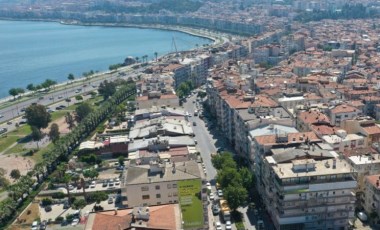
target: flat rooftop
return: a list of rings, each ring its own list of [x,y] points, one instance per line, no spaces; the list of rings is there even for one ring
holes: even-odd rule
[[[356,165],[371,164],[376,164],[380,163],[380,154],[371,154],[369,155],[365,155],[361,156],[359,155],[355,156],[351,156],[348,158],[352,163]]]
[[[314,170],[304,171],[297,171],[293,170],[293,163],[287,163],[274,165],[272,166],[273,170],[277,175],[281,179],[301,177],[319,176],[328,175],[344,174],[353,172],[350,166],[345,160],[336,160],[336,166],[337,167],[333,168],[333,160],[329,159],[331,160],[313,161],[313,163],[310,159],[310,163],[316,164]],[[268,162],[273,162],[273,158],[270,156],[266,157]]]

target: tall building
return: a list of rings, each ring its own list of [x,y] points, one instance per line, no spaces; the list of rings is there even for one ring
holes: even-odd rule
[[[263,164],[263,170],[261,190],[262,198],[275,226],[279,230],[283,230],[290,229],[294,230],[301,229],[345,229],[349,222],[354,217],[355,203],[356,199],[354,191],[357,185],[353,170],[348,163],[343,160],[336,160],[337,153],[331,151],[323,150],[313,146],[309,148],[300,149],[288,148],[279,150],[273,150],[274,155],[265,157]]]

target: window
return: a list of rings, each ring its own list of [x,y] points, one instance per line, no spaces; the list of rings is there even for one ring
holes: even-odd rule
[[[168,197],[172,197],[172,193],[168,193]]]
[[[149,191],[149,187],[147,186],[143,186],[142,188],[141,186],[141,191]]]
[[[173,195],[173,197],[176,197],[177,196],[177,192],[174,192]]]
[[[156,198],[161,198],[161,194],[156,194]]]
[[[167,184],[167,188],[170,189],[172,188],[171,184]]]
[[[155,188],[156,190],[160,190],[160,185],[156,185]]]
[[[172,203],[172,200],[170,200],[169,203]]]
[[[173,184],[172,188],[177,188],[177,184]]]
[[[150,199],[150,196],[148,195],[143,195],[142,198],[144,200]]]

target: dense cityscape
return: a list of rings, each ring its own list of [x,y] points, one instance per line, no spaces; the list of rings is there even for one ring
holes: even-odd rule
[[[311,1],[291,0],[212,0],[208,1],[138,0],[133,1],[105,0],[58,1],[54,0],[0,0],[0,20],[54,21],[67,25],[94,25],[151,28],[180,31],[213,40],[211,44],[197,45],[191,50],[179,51],[174,36],[172,42],[173,52],[163,55],[157,53],[135,57],[129,56],[117,63],[110,63],[108,72],[89,71],[80,76],[68,74],[66,83],[48,79],[40,84],[34,83],[9,89],[9,97],[0,100],[0,229],[100,229],[216,229],[259,230],[380,229],[380,5],[378,1],[318,0]]]

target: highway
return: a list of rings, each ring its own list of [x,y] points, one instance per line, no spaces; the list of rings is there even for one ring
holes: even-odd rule
[[[68,106],[76,103],[75,96],[79,95],[83,96],[84,101],[91,97],[85,93],[93,91],[98,89],[99,84],[105,80],[112,81],[118,78],[125,78],[130,77],[135,78],[139,72],[143,70],[143,68],[138,69],[124,68],[122,70],[112,74],[108,73],[101,74],[99,77],[91,78],[87,81],[80,84],[76,83],[70,84],[69,83],[65,84],[63,88],[59,90],[51,90],[51,92],[45,94],[39,93],[39,96],[31,98],[25,101],[21,101],[18,103],[2,109],[0,109],[0,128],[7,128],[8,132],[15,129],[15,124],[24,119],[20,118],[24,115],[24,110],[33,103],[35,103],[47,106],[52,110],[56,110],[56,107],[62,105]],[[71,98],[71,102],[66,102],[65,99],[67,98]],[[124,77],[118,73],[125,73]]]

